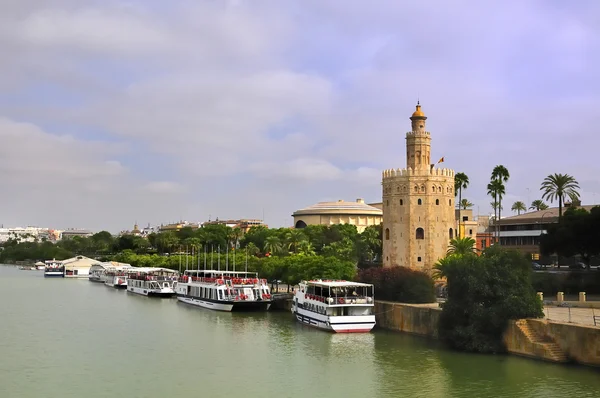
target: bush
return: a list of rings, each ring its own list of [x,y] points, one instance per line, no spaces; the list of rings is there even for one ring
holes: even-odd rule
[[[405,267],[390,267],[386,268],[371,268],[360,271],[357,278],[360,282],[373,284],[375,288],[375,299],[406,303],[428,303],[435,302],[434,284],[432,279],[428,274]]]
[[[472,255],[448,257],[440,271],[447,279],[448,297],[440,317],[439,330],[440,338],[452,347],[463,350],[478,352],[504,352],[506,348],[501,340],[509,320],[543,316],[542,304],[531,284],[531,266],[529,261],[517,252],[492,247],[479,256]]]

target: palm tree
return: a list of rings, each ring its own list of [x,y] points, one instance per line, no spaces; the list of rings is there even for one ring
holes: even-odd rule
[[[264,248],[265,252],[270,253],[277,253],[280,251],[281,247],[281,243],[278,237],[271,235],[273,236],[268,236],[265,240],[265,246]]]
[[[475,253],[476,248],[475,245],[476,243],[474,239],[470,237],[465,237],[463,238],[455,238],[450,241],[448,251],[447,249],[447,254],[452,255],[450,254],[459,255],[464,255],[471,254]]]
[[[458,204],[460,209],[460,205],[462,202],[462,189],[466,189],[468,187],[469,183],[469,179],[467,175],[464,173],[460,172],[455,174],[455,183],[454,181],[455,189],[455,194],[458,194],[459,198]]]
[[[534,210],[539,211],[548,209],[549,206],[542,201],[544,200],[537,199],[539,200],[535,200],[531,203],[530,210]]]
[[[580,189],[579,185],[573,176],[566,174],[558,174],[557,173],[547,176],[542,182],[540,190],[543,191],[542,199],[548,200],[552,203],[556,199],[558,199],[559,207],[559,221],[562,216],[562,209],[565,198],[568,197],[573,201],[573,199],[579,199],[580,195],[577,190]]]
[[[503,183],[499,180],[492,180],[487,186],[488,191],[487,194],[491,196],[494,200],[490,203],[494,209],[494,221],[496,233],[495,242],[498,238],[498,222],[502,206],[499,200],[505,193],[505,188]]]
[[[512,206],[511,209],[512,211],[516,211],[520,216],[521,211],[526,211],[527,209],[527,208],[524,202],[520,201],[516,201]]]
[[[310,241],[306,239],[298,243],[300,254],[309,256],[311,255],[315,255],[314,247]]]
[[[501,204],[503,196],[505,193],[505,188],[504,183],[506,183],[510,177],[509,173],[505,166],[501,165],[494,166],[491,176],[491,181],[497,181],[498,183],[495,190],[496,192],[496,203],[498,203],[498,215],[497,220],[499,221],[501,218],[501,214],[502,206]],[[499,224],[496,223],[496,228],[497,240],[499,237]]]
[[[307,239],[306,235],[302,229],[291,229],[286,235],[286,240],[288,245],[288,249],[293,249],[293,252],[296,253],[301,242]]]
[[[474,206],[474,204],[468,201],[470,200],[467,199],[462,199],[460,202],[460,207],[464,210],[465,210],[469,208]]]

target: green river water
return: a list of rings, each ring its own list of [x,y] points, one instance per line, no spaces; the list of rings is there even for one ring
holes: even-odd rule
[[[379,330],[366,334],[337,335],[297,325],[289,312],[247,313],[223,313],[187,306],[174,299],[147,298],[83,280],[45,279],[42,271],[21,271],[14,267],[0,266],[0,398],[86,398],[109,397],[143,398],[226,397],[584,397],[600,397],[600,371],[578,366],[563,366],[510,356],[475,355],[450,351],[431,341],[422,338]]]

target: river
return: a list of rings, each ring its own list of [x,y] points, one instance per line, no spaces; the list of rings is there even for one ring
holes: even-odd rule
[[[249,313],[222,313],[187,306],[174,299],[147,298],[82,280],[44,279],[42,271],[21,271],[14,267],[0,266],[0,398],[76,398],[123,397],[129,398],[240,397],[527,397],[597,397],[600,392],[600,377],[597,370],[578,366],[563,366],[510,356],[475,355],[450,351],[427,339],[378,330],[368,334],[336,335],[298,325],[287,312]]]

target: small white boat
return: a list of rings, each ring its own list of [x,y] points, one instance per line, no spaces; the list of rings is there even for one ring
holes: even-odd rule
[[[341,280],[312,280],[301,282],[294,296],[291,310],[298,322],[318,328],[339,333],[345,333],[370,332],[375,325],[374,304],[374,285]]]
[[[258,273],[252,272],[219,271],[213,270],[185,270],[184,275],[180,277],[176,286],[177,297],[179,301],[188,304],[210,309],[222,311],[267,311],[273,303],[267,281],[258,277]]]
[[[171,297],[175,295],[175,286],[179,273],[173,270],[165,268],[150,268],[135,268],[130,271],[127,280],[127,291],[133,293],[147,296],[164,297]]]
[[[123,289],[127,288],[127,282],[130,272],[135,269],[129,265],[124,265],[122,266],[110,266],[105,269],[104,282],[106,286],[115,288],[119,289]]]
[[[106,266],[104,263],[96,263],[91,266],[89,272],[88,280],[91,282],[102,283],[104,283]]]
[[[35,268],[38,270],[44,270],[45,268],[45,264],[43,262],[39,261],[35,263]]]
[[[64,266],[61,261],[58,261],[54,259],[53,260],[49,260],[45,261],[44,273],[44,277],[60,277],[64,278]]]

